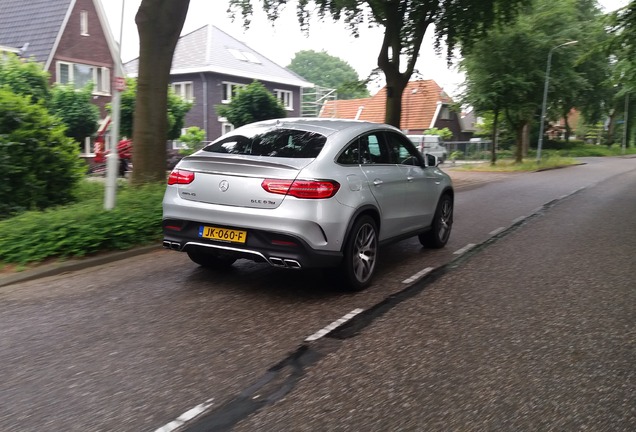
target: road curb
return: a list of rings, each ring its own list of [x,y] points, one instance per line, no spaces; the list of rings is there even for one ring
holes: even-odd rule
[[[0,287],[45,277],[53,276],[68,272],[80,270],[117,261],[152,252],[162,250],[161,244],[153,244],[134,248],[129,250],[105,253],[98,256],[72,259],[67,261],[57,262],[50,264],[39,266],[35,268],[4,276],[0,276]]]

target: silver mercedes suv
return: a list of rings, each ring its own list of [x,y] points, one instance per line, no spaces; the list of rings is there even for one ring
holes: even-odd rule
[[[359,290],[369,285],[375,272],[380,245],[414,236],[426,247],[441,248],[447,243],[453,222],[454,191],[449,176],[438,168],[436,156],[423,156],[401,131],[389,125],[350,120],[303,118],[290,118],[252,123],[226,134],[194,154],[181,160],[170,174],[163,202],[163,247],[187,253],[191,260],[204,267],[219,269],[230,267],[237,259],[249,259],[288,269],[335,268],[347,288]]]

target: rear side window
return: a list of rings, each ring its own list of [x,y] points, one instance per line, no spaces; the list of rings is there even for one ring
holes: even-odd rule
[[[326,137],[318,133],[288,129],[273,129],[251,136],[236,135],[228,137],[207,146],[202,150],[207,152],[246,155],[291,158],[316,158],[326,143]]]
[[[337,159],[337,163],[345,165],[356,165],[385,164],[390,163],[391,158],[384,143],[384,136],[380,133],[371,133],[360,136],[350,143]]]

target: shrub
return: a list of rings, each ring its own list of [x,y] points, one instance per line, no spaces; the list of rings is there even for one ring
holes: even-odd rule
[[[65,134],[73,139],[81,145],[86,137],[91,136],[96,132],[100,115],[99,110],[92,102],[92,91],[93,85],[89,84],[79,91],[72,85],[66,85],[58,84],[52,88],[51,95],[50,110],[63,121],[67,128]]]
[[[186,133],[182,135],[179,139],[180,142],[186,145],[186,148],[180,150],[179,154],[184,156],[189,155],[200,149],[203,141],[205,138],[205,131],[204,131],[198,127],[195,126],[187,128]]]
[[[65,129],[60,120],[49,113],[42,103],[32,104],[29,96],[18,96],[5,88],[0,88],[0,220],[24,210],[43,209],[72,201],[74,188],[85,173],[86,165],[79,157],[79,149],[72,139],[65,136]]]
[[[83,185],[80,189],[86,199],[75,204],[42,211],[30,211],[0,222],[0,259],[5,263],[16,263],[22,265],[55,257],[78,257],[104,251],[127,249],[136,246],[160,241],[162,231],[161,225],[162,211],[161,204],[165,185],[156,184],[135,188],[121,184],[115,209],[103,210],[103,183],[96,183]]]
[[[219,115],[226,118],[236,128],[256,121],[280,118],[286,117],[286,111],[280,102],[264,85],[257,81],[255,81],[250,84],[237,90],[236,94],[228,105],[217,105],[216,110]]]

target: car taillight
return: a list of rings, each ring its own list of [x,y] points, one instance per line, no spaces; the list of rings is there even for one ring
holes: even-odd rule
[[[333,197],[339,189],[340,185],[339,182],[327,180],[292,180],[266,179],[262,183],[263,189],[270,193],[286,195],[290,195],[297,198],[310,199],[323,199]]]
[[[173,170],[170,174],[168,178],[168,185],[181,184],[189,184],[193,182],[195,177],[194,172],[187,171],[183,170],[177,170]]]

